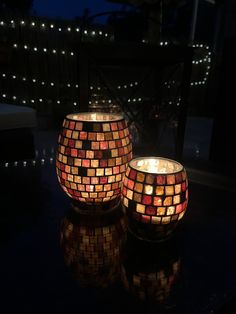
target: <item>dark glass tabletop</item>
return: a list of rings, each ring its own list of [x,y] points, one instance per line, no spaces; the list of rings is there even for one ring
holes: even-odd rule
[[[1,307],[5,313],[73,313],[77,312],[96,313],[178,313],[185,314],[216,313],[236,295],[236,274],[235,270],[236,252],[234,248],[236,239],[235,218],[235,194],[223,189],[216,189],[203,184],[189,183],[189,202],[186,214],[171,238],[161,243],[150,243],[139,240],[128,232],[124,211],[120,208],[104,216],[91,217],[75,213],[71,208],[69,199],[61,189],[56,177],[54,160],[49,158],[41,158],[35,164],[31,161],[21,162],[17,164],[1,164],[0,170],[1,178],[1,212],[0,216],[1,242],[0,276],[1,280]]]

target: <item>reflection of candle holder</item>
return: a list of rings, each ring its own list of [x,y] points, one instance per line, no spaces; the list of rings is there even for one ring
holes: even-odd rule
[[[100,210],[107,212],[118,203],[121,192],[122,179],[128,163],[132,157],[132,146],[126,121],[120,114],[100,113],[94,113],[88,112],[84,113],[68,114],[64,120],[62,132],[59,136],[59,143],[56,164],[57,176],[62,187],[68,196],[80,203],[76,208],[83,211],[88,210],[95,212]]]
[[[84,286],[96,286],[105,287],[113,283],[120,274],[121,257],[126,239],[127,223],[126,217],[121,209],[119,208],[114,211],[101,216],[78,214],[71,210],[63,220],[61,228],[61,245],[63,249],[66,264],[71,270],[74,277]]]
[[[158,157],[143,157],[130,160],[123,182],[123,203],[127,210],[129,221],[129,229],[139,238],[151,241],[159,241],[169,237],[184,214],[186,210],[188,198],[188,186],[186,172],[182,165],[174,160]]]
[[[169,307],[173,307],[173,296],[178,289],[178,280],[181,262],[176,243],[172,239],[162,243],[154,244],[146,242],[141,242],[137,239],[134,238],[128,241],[127,257],[125,262],[122,267],[122,281],[127,291],[139,299],[152,304],[164,305]]]

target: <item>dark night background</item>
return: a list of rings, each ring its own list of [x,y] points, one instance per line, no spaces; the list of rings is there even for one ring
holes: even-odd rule
[[[122,313],[141,314],[236,314],[236,252],[235,248],[236,236],[235,222],[236,218],[235,115],[236,29],[236,0],[162,0],[163,10],[159,10],[160,0],[129,0],[133,5],[126,5],[128,1],[74,0],[0,0],[0,255],[0,312],[8,314],[32,314],[43,313],[58,314],[83,312],[90,314]],[[174,159],[180,121],[184,121],[183,146],[183,156],[177,156],[186,169],[189,182],[189,201],[186,213],[173,237],[161,243],[145,243],[136,239],[130,234],[118,262],[99,273],[97,277],[89,276],[88,286],[82,270],[86,268],[86,261],[79,262],[84,266],[78,270],[76,262],[68,267],[65,260],[80,253],[76,243],[76,231],[78,226],[91,230],[90,219],[83,225],[85,219],[72,212],[70,200],[58,183],[55,167],[58,135],[65,114],[80,111],[80,106],[88,110],[122,112],[127,118],[132,111],[136,119],[131,118],[130,129],[133,138],[135,155],[159,155]],[[36,118],[33,125],[17,128],[1,129],[8,120],[4,108],[5,104],[14,107],[26,107]],[[120,239],[122,231],[119,224],[109,224],[99,216],[95,225],[116,229],[116,240]],[[75,229],[74,247],[70,248],[70,240],[62,249],[61,236]],[[85,20],[90,15],[113,10],[124,11],[119,14],[106,15],[95,20]],[[194,4],[199,4],[195,31],[193,35]],[[22,113],[17,111],[10,123],[19,123]],[[187,79],[189,72],[182,68],[187,58],[189,63],[187,69],[192,69],[192,76]],[[187,117],[178,113],[188,105]],[[112,57],[120,53],[123,57],[111,63]],[[185,57],[176,66],[175,61],[179,54]],[[119,269],[113,282],[113,266]],[[143,287],[140,282],[146,275],[148,279]],[[97,54],[101,63],[97,62]]]

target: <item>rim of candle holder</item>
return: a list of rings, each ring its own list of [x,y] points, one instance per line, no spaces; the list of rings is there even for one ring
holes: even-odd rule
[[[136,171],[141,172],[145,174],[160,175],[169,175],[176,174],[185,170],[184,166],[182,164],[175,160],[163,157],[153,156],[147,156],[149,157],[144,156],[142,157],[137,157],[132,159],[129,163],[129,167]],[[152,159],[157,160],[161,160],[168,161],[172,163],[174,163],[180,167],[177,171],[167,172],[153,172],[145,170],[140,169],[140,168],[133,165],[133,163],[134,163],[140,160],[150,160]]]
[[[118,113],[100,112],[102,113],[96,112],[77,112],[79,113],[74,112],[76,113],[71,113],[67,115],[66,114],[66,119],[70,120],[71,121],[75,121],[87,123],[108,123],[121,121],[125,119],[123,115]],[[92,118],[88,119],[82,118],[82,116],[92,116],[90,115],[103,116],[108,116],[111,118],[107,119],[93,120]],[[78,116],[78,118],[73,118],[73,116]]]

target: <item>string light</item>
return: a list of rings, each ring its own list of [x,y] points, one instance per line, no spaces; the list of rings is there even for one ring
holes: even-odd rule
[[[34,47],[32,48],[26,44],[24,44],[23,47],[26,50],[31,50],[31,49],[36,52],[40,52],[40,49],[38,47]],[[14,43],[13,46],[15,48],[20,48],[17,43]],[[48,52],[48,49],[46,48],[42,48],[42,50],[44,53]],[[52,49],[52,53],[55,54],[57,53],[57,50],[56,49]],[[69,55],[74,56],[74,52],[70,51],[72,52],[68,52],[68,54],[71,54]],[[66,54],[66,51],[64,50],[61,51],[62,54]]]
[[[198,44],[191,45],[194,47],[207,49],[208,51],[209,47],[209,46],[196,43]],[[169,42],[165,41],[166,42],[161,41],[160,44],[160,46],[167,46]],[[41,28],[44,29],[46,28],[46,24],[45,23],[41,23]],[[33,20],[31,23],[27,23],[31,26],[35,26],[36,24]],[[49,27],[52,29],[56,30],[54,26],[54,24],[49,24]],[[20,20],[20,25],[26,25],[25,21],[23,19],[21,22]],[[94,37],[96,34],[96,30],[92,30],[91,33]],[[81,30],[77,27],[76,27],[73,29],[77,32],[79,32]],[[13,24],[17,24],[17,21],[11,20],[10,23]],[[103,33],[101,30],[97,32],[100,36],[104,34]],[[5,25],[5,21],[4,23],[3,19],[0,23],[1,26]],[[67,28],[68,31],[72,31],[72,29],[69,25]],[[88,30],[84,30],[84,34],[88,35]],[[106,32],[103,36],[107,37],[110,35]],[[60,27],[56,29],[61,32],[62,30],[62,28]],[[146,42],[145,38],[141,41]],[[36,29],[35,27],[34,29]],[[6,24],[7,26],[7,23]]]
[[[41,98],[37,99],[39,100],[35,99],[30,99],[28,102],[29,103],[35,103],[39,102],[42,103],[43,101],[43,99]],[[25,99],[20,100],[17,96],[13,95],[15,96],[12,96],[13,101],[14,100],[18,99],[19,104],[21,101],[24,104],[28,103],[27,102]],[[11,98],[10,94],[8,97],[4,92],[2,95],[3,98],[7,98],[7,97]],[[55,102],[58,104],[62,103],[61,102],[61,100],[56,100]],[[76,106],[77,106],[78,103],[77,102],[73,102],[72,100],[73,105]],[[45,101],[47,101],[46,99]]]

